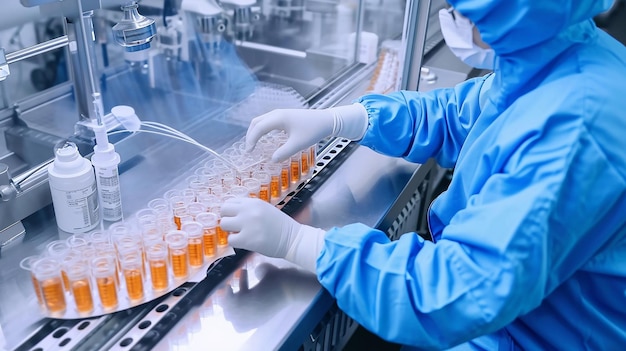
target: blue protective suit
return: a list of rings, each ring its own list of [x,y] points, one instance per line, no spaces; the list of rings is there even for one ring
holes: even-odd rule
[[[447,191],[436,199],[429,210],[429,224],[435,242],[425,241],[412,232],[391,243],[383,232],[358,224],[328,230],[316,267],[319,281],[337,300],[340,308],[368,329],[388,340],[421,348],[440,349],[460,345],[459,349],[590,350],[626,350],[626,125],[626,48],[595,26],[591,18],[610,6],[611,1],[589,0],[534,1],[520,0],[449,0],[452,5],[476,24],[484,39],[497,53],[495,74],[469,80],[452,88],[423,93],[404,91],[386,95],[366,95],[359,100],[369,112],[369,126],[361,143],[381,153],[423,163],[432,156],[444,167],[454,167],[454,175]]]

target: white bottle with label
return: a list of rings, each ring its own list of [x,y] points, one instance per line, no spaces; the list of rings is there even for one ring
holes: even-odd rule
[[[55,148],[55,161],[48,166],[49,181],[55,215],[58,227],[62,230],[69,233],[83,233],[93,229],[100,223],[100,211],[98,203],[98,196],[94,172],[91,162],[79,154],[77,146],[71,142],[66,142],[59,147]]]
[[[113,144],[109,143],[106,134],[106,129],[104,125],[100,126],[93,126],[96,137],[96,144],[94,147],[94,153],[90,159],[95,170],[97,186],[99,197],[99,204],[102,209],[102,219],[106,221],[120,221],[123,217],[121,198],[120,183],[118,168],[120,161],[120,156],[115,151]]]

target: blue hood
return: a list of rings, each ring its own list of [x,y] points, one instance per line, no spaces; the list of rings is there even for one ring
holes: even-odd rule
[[[591,18],[611,7],[613,0],[449,0],[448,2],[459,12],[473,21],[481,34],[482,39],[493,48],[498,57],[496,61],[496,77],[490,98],[499,109],[505,108],[517,97],[536,86],[538,74],[572,45],[596,38],[598,30]]]
[[[487,43],[500,55],[504,55],[539,44],[543,43],[566,33],[571,26],[592,18],[596,15],[608,9],[613,2],[612,0],[449,0],[450,4],[457,10],[475,23],[481,34],[483,40]]]

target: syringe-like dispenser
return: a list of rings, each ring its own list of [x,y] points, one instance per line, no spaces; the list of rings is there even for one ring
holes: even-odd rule
[[[96,138],[96,143],[91,160],[95,170],[99,198],[102,211],[102,218],[107,221],[117,221],[123,218],[120,184],[118,168],[120,161],[120,156],[115,150],[114,146],[108,140],[106,127],[103,123],[102,125],[92,125]]]

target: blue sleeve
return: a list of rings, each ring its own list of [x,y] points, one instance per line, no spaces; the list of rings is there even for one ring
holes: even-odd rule
[[[425,163],[430,157],[435,157],[439,164],[445,167],[454,166],[460,149],[469,131],[481,112],[481,106],[485,99],[485,93],[491,84],[493,74],[484,77],[474,78],[459,84],[453,88],[439,89],[424,93],[412,91],[401,91],[386,95],[374,94],[366,95],[357,100],[368,110],[369,125],[360,144],[368,147],[375,151],[389,156],[402,157],[412,162]]]
[[[427,349],[449,347],[498,330],[537,307],[546,297],[590,259],[624,223],[621,215],[626,207],[626,184],[596,144],[581,130],[554,130],[551,136],[542,135],[541,139],[527,140],[519,152],[525,158],[513,158],[503,172],[489,177],[480,192],[470,196],[465,207],[454,215],[436,244],[422,239],[415,233],[405,234],[392,243],[384,233],[361,224],[354,224],[329,230],[326,235],[324,247],[317,261],[317,272],[319,281],[337,300],[339,307],[366,328],[388,340]],[[580,142],[574,149],[556,147],[564,135],[579,134]]]

